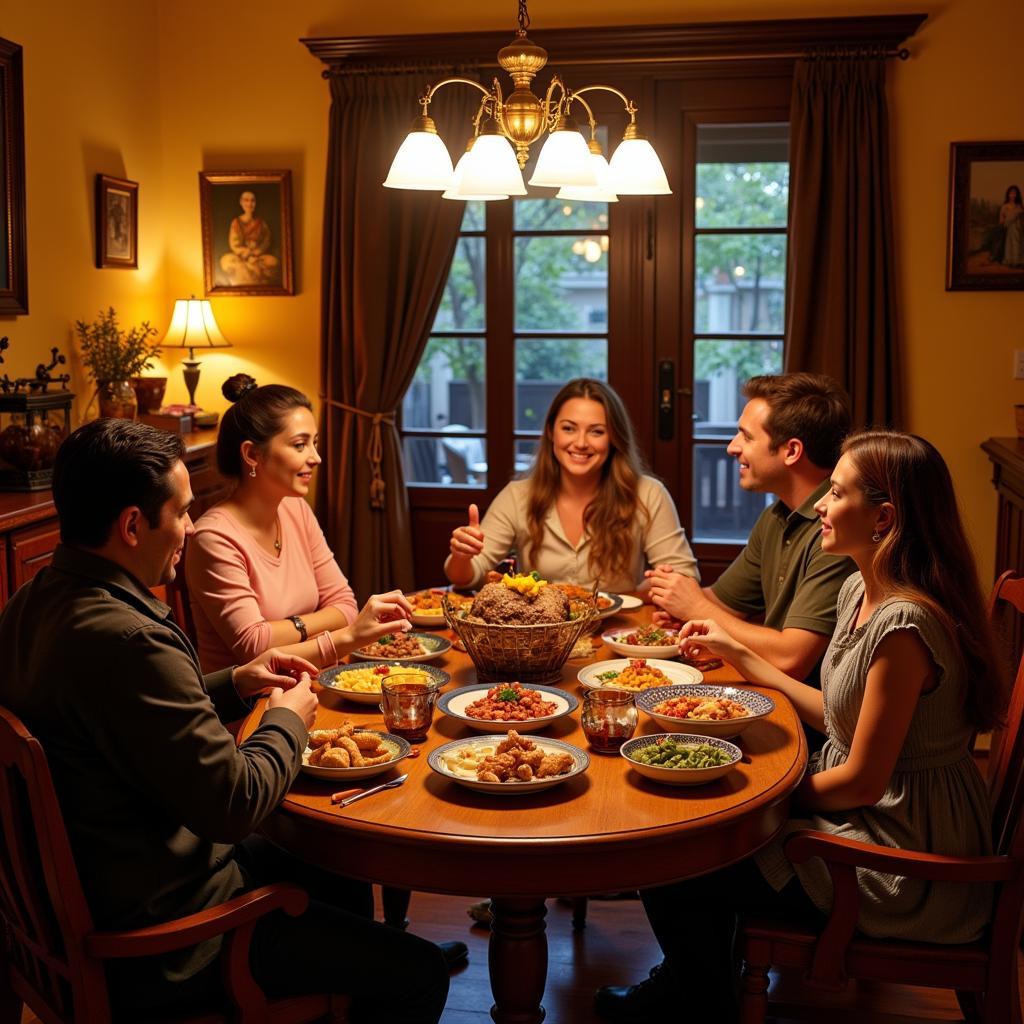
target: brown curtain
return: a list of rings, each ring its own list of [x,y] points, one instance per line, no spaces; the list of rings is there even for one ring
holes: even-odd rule
[[[902,411],[902,377],[895,319],[894,272],[885,65],[883,58],[815,58],[797,62],[791,110],[791,209],[788,259],[787,370],[804,370],[831,374],[850,392],[855,426],[900,426]]]
[[[322,271],[321,373],[323,408],[321,434],[323,460],[316,510],[337,558],[361,602],[373,592],[414,585],[408,494],[404,482],[395,415],[424,350],[455,249],[465,204],[442,200],[437,192],[409,192],[382,188],[392,158],[419,109],[417,101],[430,75],[339,75],[332,78]],[[444,105],[443,117],[431,107],[442,137],[464,143],[476,104],[475,91],[461,86],[443,91],[436,106]]]

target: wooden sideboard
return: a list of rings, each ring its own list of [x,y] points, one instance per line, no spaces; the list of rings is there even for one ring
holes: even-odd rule
[[[0,493],[0,607],[23,584],[49,563],[59,539],[59,526],[51,492],[47,491]],[[185,435],[186,450],[185,463],[189,471],[195,501],[191,511],[194,519],[226,495],[231,485],[217,473],[215,453],[216,431],[201,431]]]

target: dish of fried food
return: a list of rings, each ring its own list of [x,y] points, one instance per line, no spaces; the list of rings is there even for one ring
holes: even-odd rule
[[[590,760],[585,751],[558,740],[532,740],[511,729],[505,736],[497,735],[482,737],[474,741],[454,741],[436,749],[427,760],[433,770],[470,788],[493,793],[536,791],[557,784],[586,770]]]
[[[441,588],[437,588],[411,593],[406,596],[413,608],[411,619],[414,625],[429,627],[443,626],[445,622],[442,606],[442,598],[447,597],[451,605],[456,609],[471,604],[472,598]]]
[[[407,755],[411,748],[405,740],[390,734],[357,729],[353,722],[345,721],[337,728],[313,729],[308,736],[308,745],[303,754],[302,771],[322,777],[335,778],[342,775],[347,778],[356,779],[379,774]]]
[[[553,585],[564,592],[570,601],[585,601],[591,598],[593,589],[575,584],[561,582]],[[596,597],[597,608],[599,613],[611,608],[616,602],[609,595],[599,591]]]

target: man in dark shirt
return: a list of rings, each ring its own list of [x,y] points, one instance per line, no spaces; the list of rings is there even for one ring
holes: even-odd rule
[[[730,634],[793,678],[816,682],[818,665],[835,628],[838,591],[856,567],[850,559],[822,553],[820,524],[813,507],[825,493],[843,439],[850,429],[849,399],[830,377],[805,373],[752,377],[743,388],[748,400],[727,451],[739,462],[739,483],[744,490],[775,494],[778,500],[759,515],[745,547],[714,584],[707,588],[663,565],[649,571],[651,600],[660,610],[654,620],[665,623],[711,618],[723,626]]]
[[[437,946],[337,906],[339,893],[359,896],[366,888],[304,868],[251,833],[285,796],[298,771],[317,703],[307,674],[317,669],[303,659],[270,650],[252,662],[203,677],[192,645],[148,588],[172,581],[189,533],[192,495],[179,436],[123,420],[99,420],[77,430],[60,447],[52,485],[62,533],[52,564],[17,592],[0,616],[0,645],[5,657],[0,700],[21,718],[44,746],[81,880],[97,927],[104,929],[140,928],[217,905],[249,888],[279,880],[305,882],[315,900],[300,918],[269,914],[254,930],[250,963],[257,982],[273,996],[331,990],[352,994],[354,1019],[376,1006],[399,972],[404,998],[388,1004],[389,1021],[437,1022],[447,997],[447,966]],[[219,940],[211,940],[174,954],[111,965],[108,975],[117,1016],[138,1021],[157,1009],[164,1015],[219,993]],[[252,736],[239,747],[223,724],[249,712],[252,697],[269,692],[267,709]]]

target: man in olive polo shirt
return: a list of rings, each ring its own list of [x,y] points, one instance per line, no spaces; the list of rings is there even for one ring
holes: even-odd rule
[[[837,595],[844,580],[856,568],[850,559],[822,553],[820,525],[814,507],[828,489],[830,475],[850,425],[849,399],[830,377],[806,373],[751,377],[743,387],[747,402],[739,419],[737,433],[726,450],[739,462],[739,481],[743,490],[774,493],[779,499],[760,515],[742,552],[710,588],[660,565],[649,572],[656,622],[713,618],[743,643],[791,676],[816,683],[818,665],[835,628]]]

